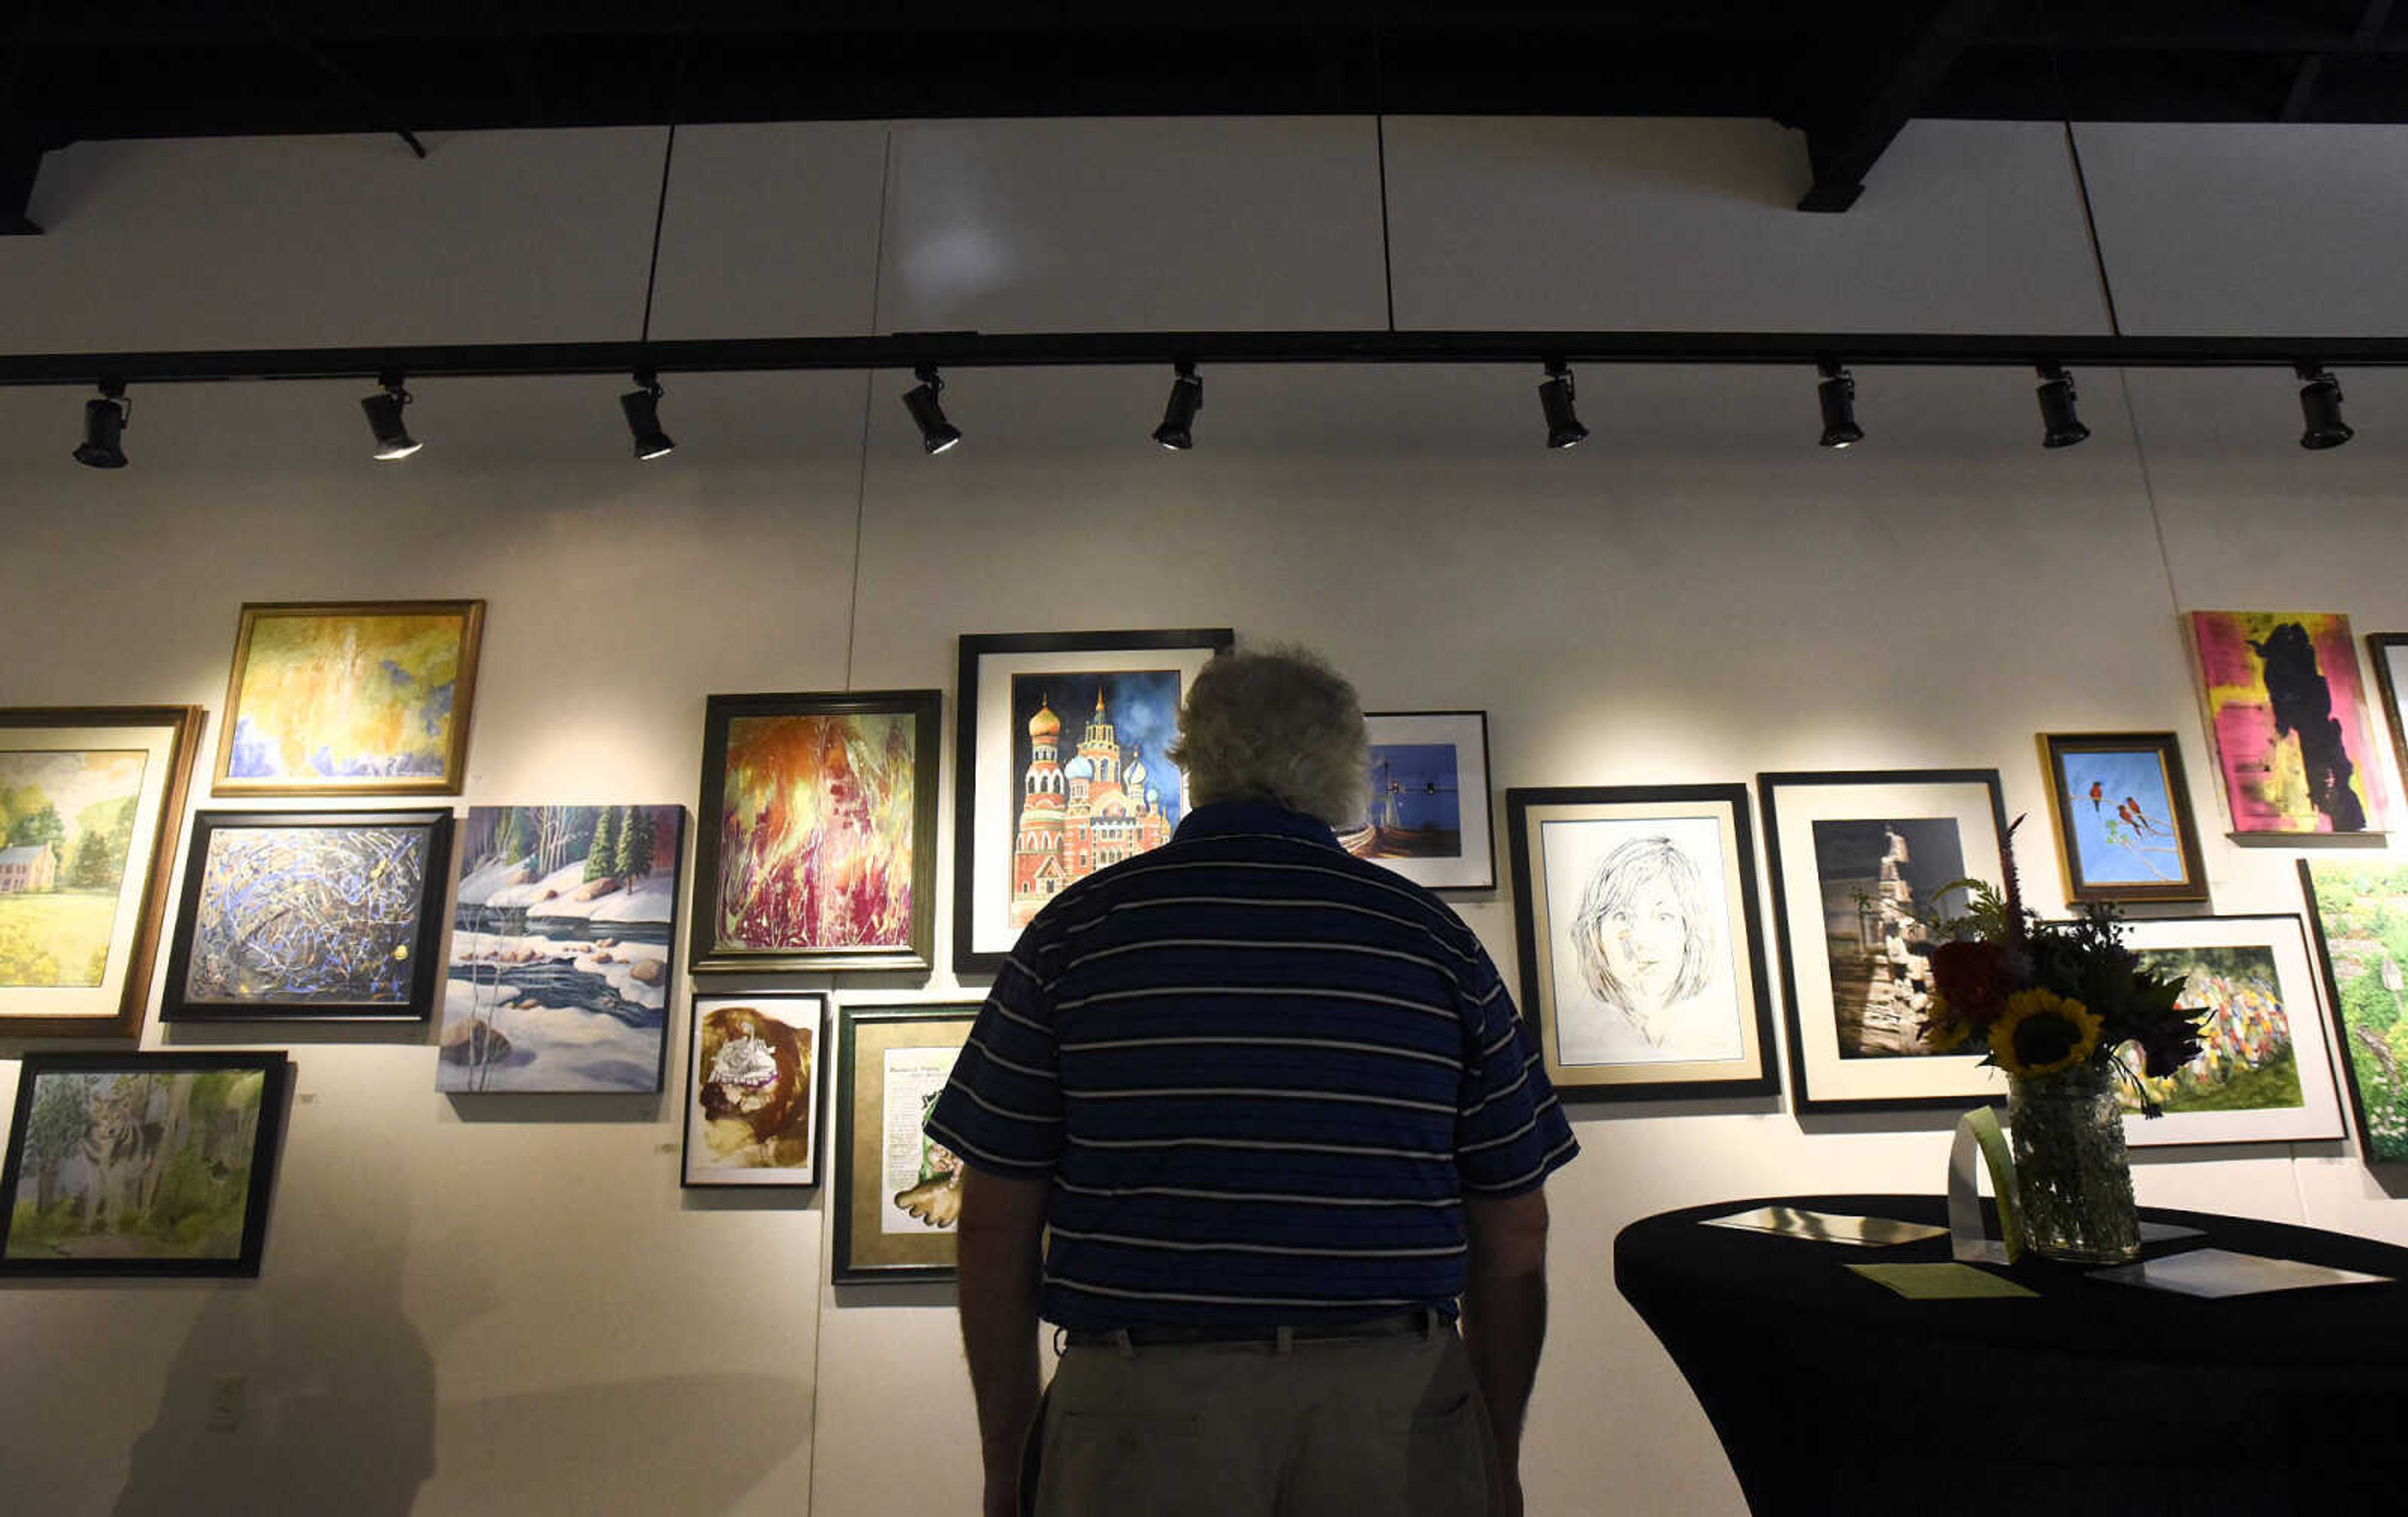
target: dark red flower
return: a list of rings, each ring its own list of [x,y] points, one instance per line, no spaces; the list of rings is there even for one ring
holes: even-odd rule
[[[1946,1004],[1952,1018],[1986,1029],[2004,1011],[2006,995],[2013,987],[2006,982],[2004,950],[1999,945],[1979,939],[1959,939],[1938,945],[1930,954],[1934,988]]]

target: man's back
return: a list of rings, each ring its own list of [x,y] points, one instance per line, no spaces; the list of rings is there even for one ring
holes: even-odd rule
[[[1519,1512],[1518,1440],[1545,1330],[1545,1176],[1578,1149],[1514,1009],[1479,940],[1429,893],[1343,852],[1329,823],[1359,816],[1369,759],[1354,689],[1312,654],[1273,651],[1216,657],[1191,683],[1173,749],[1197,801],[1168,844],[1067,888],[1030,923],[999,975],[926,1128],[963,1157],[960,1311],[979,1416],[988,1517],[1133,1510],[1257,1517],[1352,1510],[1451,1517]],[[1034,1339],[1039,1311],[1066,1328],[1067,1351],[1040,1411]]]
[[[1462,1189],[1509,1191],[1536,1180],[1546,1154],[1514,1156],[1539,1102],[1513,1099],[1526,1089],[1508,998],[1472,934],[1424,889],[1335,848],[1326,826],[1272,806],[1226,802],[1192,815],[1174,844],[1092,877],[1056,900],[1029,930],[995,992],[1003,1009],[965,1053],[968,1080],[1013,1114],[980,1110],[959,1137],[973,1155],[1054,1165],[1045,1316],[1065,1325],[1342,1320],[1455,1298],[1463,1285]]]

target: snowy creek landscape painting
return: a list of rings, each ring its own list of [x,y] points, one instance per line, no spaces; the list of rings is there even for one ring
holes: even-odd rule
[[[661,1089],[683,808],[666,806],[546,806],[472,808],[461,827],[453,937],[445,991],[437,1088],[453,1093],[655,1092]]]

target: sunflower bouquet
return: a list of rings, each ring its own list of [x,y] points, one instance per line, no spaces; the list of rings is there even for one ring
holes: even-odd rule
[[[1936,943],[1930,954],[1933,997],[1922,1025],[1927,1045],[1935,1052],[1980,1049],[1988,1063],[2023,1081],[2086,1067],[2121,1075],[2147,1116],[2160,1114],[2128,1059],[2134,1047],[2148,1076],[2168,1077],[2198,1055],[2200,1011],[2178,1006],[2185,981],[2148,970],[2123,940],[2121,919],[2111,905],[2091,902],[2071,922],[2043,921],[2024,908],[2017,896],[2011,862],[2005,892],[1975,880],[1953,880],[1938,896],[1964,890],[1969,909],[1958,917],[1925,923]]]

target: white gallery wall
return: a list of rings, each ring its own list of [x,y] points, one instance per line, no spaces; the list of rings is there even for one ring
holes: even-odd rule
[[[695,800],[707,694],[950,686],[958,633],[1213,624],[1323,648],[1377,708],[1488,711],[1500,851],[1505,786],[1751,780],[1762,769],[1996,766],[2037,905],[2059,903],[2035,732],[2172,728],[2183,735],[2217,910],[2299,910],[2293,851],[2226,841],[2176,617],[2189,608],[2341,609],[2363,631],[2408,630],[2408,375],[2344,373],[2354,444],[2307,454],[2287,372],[2079,372],[2088,444],[2044,453],[2028,372],[1859,370],[1863,447],[1818,450],[1811,372],[1584,366],[1584,449],[1545,451],[1531,365],[1213,367],[1192,454],[1151,446],[1168,374],[1149,368],[951,372],[945,404],[969,441],[926,459],[897,402],[901,373],[666,377],[669,460],[630,461],[612,378],[418,382],[416,459],[371,463],[353,381],[137,387],[123,472],[71,464],[82,391],[0,390],[0,706],[222,701],[239,604],[252,600],[482,596],[490,609],[463,804]],[[423,1030],[149,1027],[143,1046],[290,1046],[299,1080],[258,1281],[13,1283],[0,1290],[0,1505],[47,1512],[971,1511],[978,1462],[948,1287],[830,1287],[825,1195],[681,1193],[676,1098],[439,1096]],[[1019,330],[1366,328],[1387,322],[1374,122],[1326,120],[1018,122],[684,128],[676,138],[652,329],[657,338]],[[1909,128],[1844,217],[1802,216],[1803,143],[1761,122],[1391,120],[1388,250],[1399,327],[2107,332],[2110,319],[2060,127],[1930,122]],[[0,352],[631,338],[639,332],[664,131],[438,135],[424,163],[385,137],[86,144],[49,156],[31,209],[47,236],[0,240]],[[1675,1206],[1788,1192],[1936,1189],[1948,1117],[1798,1118],[1764,1101],[1580,1106],[1584,1157],[1554,1181],[1555,1317],[1526,1447],[1532,1511],[1738,1512],[1740,1494],[1684,1382],[1611,1284],[1611,1239],[1631,1219]],[[2408,133],[2388,129],[2079,128],[2112,293],[2128,333],[2408,331],[2391,252],[2408,221]],[[2408,1240],[2408,1207],[2343,1143],[2143,1152],[2141,1197]],[[983,990],[941,969],[925,983],[802,977],[844,997],[968,1001]],[[1513,909],[1503,889],[1455,902],[1512,975]],[[210,1387],[245,1376],[240,1426],[206,1426]],[[686,1073],[684,995],[672,997],[670,1082]],[[950,798],[937,883],[952,891]]]

